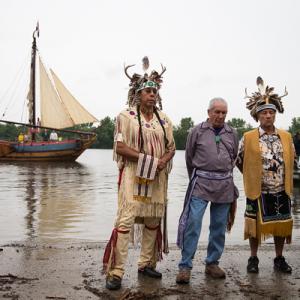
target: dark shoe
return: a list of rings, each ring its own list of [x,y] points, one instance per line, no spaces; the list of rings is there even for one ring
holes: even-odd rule
[[[213,278],[217,279],[221,279],[226,278],[226,274],[225,274],[224,270],[223,270],[216,264],[207,264],[205,268],[205,273]]]
[[[119,277],[115,275],[111,276],[108,276],[106,279],[106,288],[110,290],[117,290],[121,288],[121,283],[122,279]]]
[[[257,256],[251,256],[251,258],[250,256],[248,260],[247,271],[249,273],[257,273],[259,272],[258,263],[259,265],[259,260]]]
[[[291,273],[292,271],[292,269],[290,265],[288,265],[283,256],[277,256],[274,260],[274,269],[283,273]]]
[[[176,283],[181,284],[188,284],[190,280],[190,278],[191,270],[189,269],[180,269],[176,277]]]
[[[152,278],[156,278],[158,279],[162,278],[162,274],[161,273],[157,271],[153,268],[147,266],[143,268],[138,270],[138,273]]]

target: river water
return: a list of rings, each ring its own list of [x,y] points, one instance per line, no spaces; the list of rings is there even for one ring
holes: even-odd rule
[[[0,163],[0,244],[15,242],[21,242],[26,240],[52,242],[63,240],[74,240],[103,241],[109,238],[113,225],[116,211],[117,197],[117,166],[112,160],[112,150],[86,150],[75,163]],[[187,176],[184,158],[184,151],[177,151],[174,160],[174,165],[169,181],[168,230],[170,243],[175,243],[178,219],[182,209],[184,196],[187,184]],[[234,175],[236,184],[240,192],[240,197],[238,201],[238,208],[234,227],[231,233],[227,235],[227,244],[248,244],[243,239],[243,213],[245,208],[244,193],[242,185],[242,178],[239,171],[235,170]],[[300,184],[294,188],[295,197],[293,203],[294,226],[293,239],[294,243],[300,243]],[[208,234],[209,216],[209,209],[207,209],[203,223],[200,241],[206,243]]]

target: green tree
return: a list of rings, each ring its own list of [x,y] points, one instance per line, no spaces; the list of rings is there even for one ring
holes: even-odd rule
[[[100,125],[93,131],[97,134],[97,138],[95,142],[92,147],[93,148],[108,149],[112,149],[113,147],[113,138],[115,125],[114,124],[114,120],[107,116],[108,117],[106,117],[100,121]]]
[[[192,119],[190,117],[186,117],[181,119],[180,124],[179,126],[174,126],[174,130],[173,133],[176,146],[176,149],[180,150],[184,150],[185,149],[186,141],[189,130],[193,127],[194,127],[194,123]]]
[[[288,130],[293,136],[297,133],[295,132],[300,132],[300,117],[294,117],[292,120],[291,126],[290,126]]]
[[[14,125],[15,124],[0,124],[0,139],[6,140],[13,141],[17,140],[17,138],[19,134],[22,130],[22,127]]]
[[[76,125],[74,126],[69,128],[65,128],[68,130],[79,131],[86,132],[90,132],[95,130],[94,126],[93,128],[93,123],[87,123],[85,124]],[[64,138],[62,139],[67,139],[78,138],[78,134],[74,132],[70,132],[58,131],[60,137]]]
[[[246,121],[240,118],[232,118],[232,119],[227,121],[228,125],[229,125],[237,130],[238,135],[239,139],[243,136],[244,133],[254,128],[249,123],[247,124],[246,125]]]

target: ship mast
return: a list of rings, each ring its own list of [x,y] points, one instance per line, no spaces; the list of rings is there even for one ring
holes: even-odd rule
[[[33,125],[34,126],[36,126],[36,91],[35,87],[36,77],[36,54],[37,50],[36,41],[36,37],[39,37],[39,23],[37,23],[36,28],[33,33],[33,38],[31,56],[31,75],[30,88],[31,94],[29,97],[32,99],[29,99],[29,123]],[[35,135],[35,128],[33,128],[31,135],[32,141],[35,141],[36,136]]]

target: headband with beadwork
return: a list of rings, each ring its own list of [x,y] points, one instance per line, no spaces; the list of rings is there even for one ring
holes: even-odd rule
[[[146,88],[153,88],[158,89],[158,84],[155,82],[150,80],[148,81],[147,81],[141,84],[139,88],[136,90],[138,91],[142,90]]]

